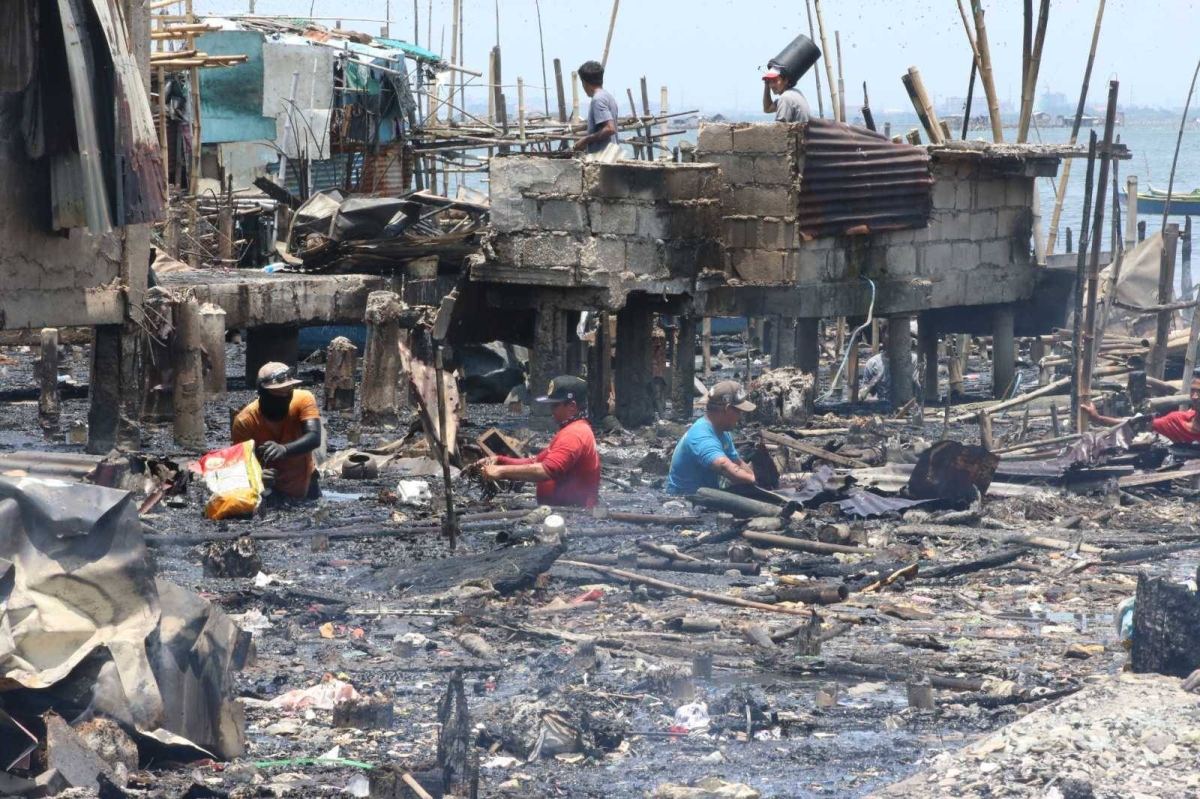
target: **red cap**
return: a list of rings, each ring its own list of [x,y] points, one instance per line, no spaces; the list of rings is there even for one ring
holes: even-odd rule
[[[770,68],[763,74],[762,79],[765,81],[773,80],[781,75],[781,73],[778,69],[774,68]]]

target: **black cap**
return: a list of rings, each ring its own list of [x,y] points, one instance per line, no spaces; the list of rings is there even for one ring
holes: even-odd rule
[[[581,406],[585,406],[587,398],[587,384],[585,380],[575,376],[566,375],[557,377],[550,382],[546,395],[537,397],[535,402],[542,403],[557,403],[574,401]]]

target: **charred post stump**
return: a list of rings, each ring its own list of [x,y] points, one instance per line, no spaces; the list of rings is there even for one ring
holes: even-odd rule
[[[618,313],[615,372],[616,416],[624,426],[631,428],[653,423],[655,416],[654,396],[650,388],[653,382],[652,339],[651,335],[653,315],[648,306],[631,296],[625,308]]]
[[[448,790],[460,786],[469,786],[478,779],[477,766],[472,757],[472,730],[462,673],[456,670],[439,705],[437,717],[440,725],[437,749],[438,764],[442,768],[443,784]]]
[[[143,328],[133,324],[120,325],[100,325],[93,328],[94,335],[92,348],[86,452],[93,454],[106,454],[115,446],[121,446],[134,450],[141,448],[141,432],[139,422],[142,417],[143,400],[139,380],[139,364],[143,351],[142,344]]]
[[[567,312],[543,302],[536,310],[533,345],[529,355],[529,393],[531,398],[547,394],[550,382],[556,377],[567,373]],[[532,403],[531,415],[547,424],[553,408],[547,403]]]
[[[819,318],[802,318],[797,320],[796,328],[795,361],[796,366],[805,374],[818,375],[820,356]]]
[[[176,335],[173,306],[170,295],[159,289],[148,291],[143,304],[143,312],[151,334],[147,354],[143,364],[143,402],[142,415],[147,421],[162,422],[171,420],[174,414],[173,393],[173,365],[171,355],[171,343]]]
[[[673,371],[671,404],[673,420],[683,422],[691,422],[694,414],[696,330],[696,318],[682,314],[678,319],[678,330],[672,367]]]
[[[219,401],[225,399],[226,389],[225,311],[219,306],[211,303],[206,303],[200,307],[199,312],[204,367],[204,392],[208,401]]]
[[[205,445],[204,386],[202,364],[201,324],[199,305],[194,297],[189,296],[175,303],[174,310],[177,329],[173,351],[174,377],[173,401],[174,407],[174,418],[173,429],[175,444],[186,449],[203,450]]]
[[[324,390],[324,410],[329,411],[352,411],[354,407],[356,390],[355,371],[358,349],[350,340],[344,337],[336,337],[327,348]]]
[[[37,367],[40,389],[38,408],[40,424],[47,434],[58,432],[61,414],[60,395],[58,382],[59,372],[59,332],[57,328],[43,328],[41,332],[41,354]]]
[[[608,415],[608,406],[612,380],[612,338],[608,311],[599,313],[593,341],[588,351],[588,408],[593,419],[599,421]]]
[[[391,698],[380,693],[335,705],[333,713],[333,728],[351,728],[365,730],[390,730],[394,722],[394,711]]]
[[[933,710],[935,706],[932,684],[929,679],[926,677],[919,680],[906,683],[907,700],[910,708],[918,710]]]
[[[1156,673],[1186,678],[1200,665],[1200,596],[1186,587],[1162,578],[1153,578],[1141,573],[1138,580],[1134,614],[1131,659],[1132,670],[1136,673]]]
[[[401,332],[400,325],[406,306],[394,292],[378,291],[369,293],[366,310],[367,335],[363,366],[362,397],[362,420],[366,425],[398,424],[400,359],[399,346]]]
[[[938,347],[938,332],[928,315],[922,315],[918,323],[919,356],[924,365],[921,383],[924,400],[928,402],[936,402],[939,398],[938,366],[939,362]]]
[[[822,619],[815,611],[810,617],[808,622],[804,625],[797,637],[797,655],[804,657],[820,657],[822,644],[822,636],[821,631]]]
[[[249,536],[242,536],[234,541],[223,541],[211,542],[205,551],[202,559],[203,573],[205,577],[236,578],[254,577],[264,568],[254,539]]]
[[[890,380],[889,393],[892,408],[901,408],[913,398],[913,367],[911,355],[911,315],[895,315],[890,317],[888,327],[887,354]]]

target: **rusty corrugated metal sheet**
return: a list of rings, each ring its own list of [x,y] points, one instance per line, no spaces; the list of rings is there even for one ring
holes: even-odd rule
[[[373,153],[364,151],[362,155],[362,166],[358,186],[358,192],[384,196],[397,196],[408,192],[411,182],[411,153],[406,147],[393,147]]]
[[[892,142],[881,134],[863,128],[821,119],[814,119],[806,123],[800,145],[803,161],[800,189],[798,224],[805,237],[816,237],[926,227],[932,208],[932,187],[931,160],[926,148]]]

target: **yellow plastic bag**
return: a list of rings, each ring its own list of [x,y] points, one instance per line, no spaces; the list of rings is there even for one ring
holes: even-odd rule
[[[216,520],[252,514],[259,506],[264,489],[261,466],[254,453],[254,442],[248,441],[223,449],[208,453],[200,459],[199,465],[207,486],[212,493],[204,511],[208,519]]]

